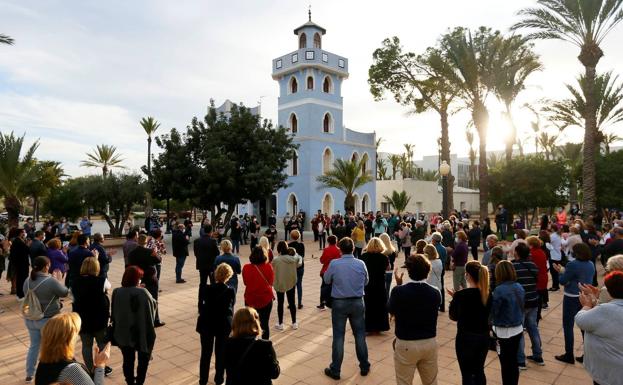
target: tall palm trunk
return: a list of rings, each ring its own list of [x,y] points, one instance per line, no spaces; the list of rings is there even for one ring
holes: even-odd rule
[[[19,199],[9,196],[11,197],[5,197],[4,201],[4,205],[8,215],[8,222],[9,228],[15,228],[19,227],[19,214],[22,210],[22,205]]]
[[[345,197],[344,204],[344,208],[345,212],[351,211],[355,212],[355,199],[352,193],[347,193]]]
[[[475,125],[479,135],[479,191],[480,219],[481,221],[488,217],[488,179],[487,156],[486,147],[487,137],[487,132],[489,117],[488,111],[482,101],[477,100],[474,104],[472,115]]]
[[[506,115],[509,122],[510,130],[509,136],[507,139],[505,153],[506,157],[506,161],[509,162],[512,160],[513,149],[513,145],[514,145],[517,139],[517,130],[513,120],[511,111],[510,104],[506,104]]]
[[[449,166],[450,164],[451,166],[450,157],[449,126],[448,119],[448,115],[447,110],[440,111],[441,129],[441,161],[445,160]],[[450,171],[447,177],[448,187],[447,185],[448,193],[447,201],[448,203],[448,210],[450,211],[454,209],[453,197],[454,185],[454,177]]]
[[[151,193],[151,149],[152,139],[150,134],[147,140],[148,146],[148,150],[147,169],[148,173],[147,178],[148,176],[147,185],[147,190],[145,194],[145,212],[146,216],[151,216],[153,208]]]

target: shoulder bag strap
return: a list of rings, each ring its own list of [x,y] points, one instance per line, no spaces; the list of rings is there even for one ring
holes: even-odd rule
[[[254,265],[256,269],[261,276],[264,280],[268,286],[271,286],[266,278],[257,265],[254,264],[253,267]]]
[[[250,351],[252,349],[255,344],[257,340],[253,340],[245,350],[240,359],[237,366],[237,373],[242,373],[243,370],[243,366],[244,362]]]

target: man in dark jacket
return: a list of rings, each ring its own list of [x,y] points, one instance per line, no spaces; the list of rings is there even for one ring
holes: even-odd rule
[[[183,283],[187,282],[182,278],[182,272],[188,253],[189,237],[185,233],[185,226],[179,223],[177,229],[174,229],[172,233],[172,244],[173,254],[176,259],[175,273],[176,275],[176,283]]]
[[[204,226],[204,232],[202,236],[194,241],[193,248],[196,259],[196,269],[199,270],[200,276],[200,287],[207,285],[208,278],[209,276],[210,283],[214,283],[214,262],[219,253],[217,242],[212,236],[213,227],[209,224],[208,224]]]
[[[45,234],[43,230],[39,230],[34,233],[34,237],[31,243],[30,248],[30,259],[31,265],[36,257],[41,256],[47,256],[47,248],[43,242],[45,238]]]
[[[78,247],[68,253],[68,263],[69,269],[66,280],[66,286],[71,287],[73,280],[80,275],[80,270],[83,262],[86,258],[91,256],[98,257],[97,251],[93,251],[89,250],[89,237],[83,234],[80,234],[77,239]]]
[[[128,264],[142,269],[144,273],[142,280],[145,286],[145,287],[156,301],[157,303],[159,285],[157,277],[157,264],[161,263],[162,259],[156,252],[155,249],[150,249],[146,247],[147,241],[147,235],[141,234],[138,238],[138,246],[128,255]],[[161,322],[159,318],[158,306],[156,306],[156,311],[154,323],[155,327],[163,326],[165,323]]]

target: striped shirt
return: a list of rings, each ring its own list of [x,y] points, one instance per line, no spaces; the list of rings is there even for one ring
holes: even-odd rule
[[[539,268],[531,261],[525,261],[514,261],[513,263],[517,276],[517,282],[523,287],[525,294],[524,308],[533,308],[538,306],[537,280]]]

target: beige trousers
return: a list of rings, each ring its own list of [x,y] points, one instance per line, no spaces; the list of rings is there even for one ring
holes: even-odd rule
[[[437,385],[438,363],[437,364],[438,350],[438,345],[435,338],[421,340],[404,340],[396,339],[394,354],[394,361],[397,385],[412,385],[416,367],[419,372],[422,384],[425,385]]]

